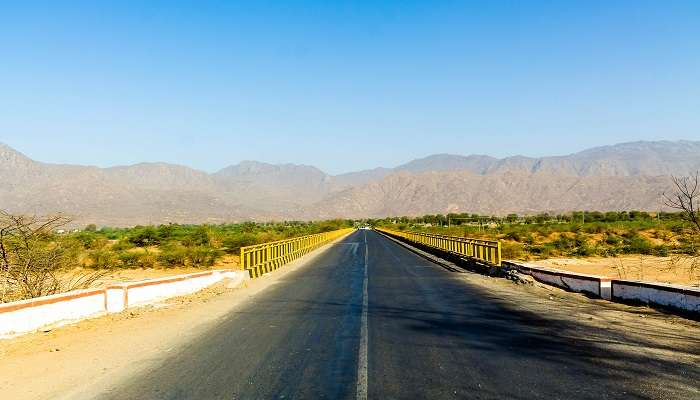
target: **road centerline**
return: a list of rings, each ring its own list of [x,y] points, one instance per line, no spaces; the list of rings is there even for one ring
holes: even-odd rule
[[[364,257],[364,271],[363,284],[362,307],[358,361],[357,383],[356,400],[366,400],[368,396],[368,317],[367,313],[368,309],[368,251],[367,234],[365,230],[364,235],[365,252]]]

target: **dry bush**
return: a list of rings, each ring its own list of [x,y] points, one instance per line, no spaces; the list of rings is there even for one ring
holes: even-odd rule
[[[70,220],[62,216],[35,216],[13,215],[0,210],[0,302],[4,302],[32,298],[88,287],[105,274],[104,271],[76,272],[64,275],[62,280],[60,274],[74,266],[79,252],[73,243],[56,237],[53,232],[57,229],[66,225]]]
[[[700,257],[683,254],[671,256],[667,262],[667,266],[663,270],[685,275],[692,281],[695,281],[697,286],[700,286]]]
[[[615,257],[613,267],[616,271],[619,279],[624,279],[645,280],[645,260],[644,256],[640,253],[638,265],[625,263],[622,259]]]

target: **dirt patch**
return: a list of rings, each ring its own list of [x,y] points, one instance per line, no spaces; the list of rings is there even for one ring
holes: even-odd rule
[[[689,259],[678,259],[674,257],[661,257],[642,255],[632,255],[630,256],[611,257],[569,258],[555,258],[529,262],[532,264],[575,272],[589,274],[598,275],[621,279],[640,280],[700,287],[700,269],[693,268]]]

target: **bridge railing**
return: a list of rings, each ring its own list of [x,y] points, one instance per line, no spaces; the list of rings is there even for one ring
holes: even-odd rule
[[[490,265],[501,266],[501,246],[500,241],[493,241],[461,237],[409,231],[398,231],[382,228],[375,228],[375,230],[382,232],[395,237],[402,238],[410,242],[416,243],[443,251],[457,256],[469,258],[486,263]]]
[[[241,247],[240,258],[240,263],[241,269],[248,270],[251,278],[255,278],[276,269],[285,264],[290,262],[330,241],[349,233],[355,229],[349,228],[332,231],[288,239],[250,246]]]

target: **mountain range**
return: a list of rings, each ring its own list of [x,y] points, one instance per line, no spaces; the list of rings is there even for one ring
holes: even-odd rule
[[[633,142],[593,148],[569,155],[537,158],[521,156],[499,158],[483,155],[438,154],[414,160],[394,168],[378,168],[332,176],[313,166],[289,164],[275,165],[253,161],[244,161],[211,174],[184,166],[164,163],[147,163],[106,168],[87,166],[43,163],[32,159],[6,145],[0,144],[0,209],[18,213],[50,214],[60,212],[72,216],[76,222],[118,226],[174,222],[189,223],[297,219],[354,218],[453,212],[469,212],[487,214],[558,212],[583,209],[604,211],[625,209],[656,210],[662,208],[661,194],[671,189],[670,176],[688,175],[700,170],[700,141],[658,141],[654,142]]]

